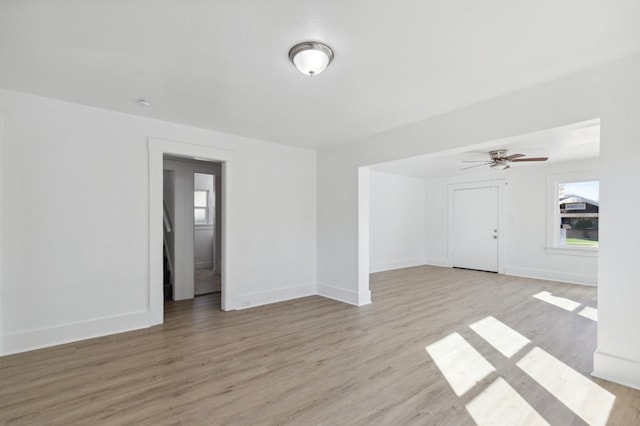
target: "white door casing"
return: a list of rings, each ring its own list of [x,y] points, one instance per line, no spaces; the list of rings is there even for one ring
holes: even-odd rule
[[[173,215],[174,221],[174,230],[173,234],[175,247],[173,263],[174,267],[174,300],[192,299],[194,295],[195,243],[195,228],[193,211],[194,197],[194,173],[221,174],[220,165],[214,163],[171,157],[163,159],[163,169],[173,171],[175,178],[175,202]]]
[[[163,320],[163,212],[163,154],[167,154],[222,163],[222,170],[221,231],[220,235],[221,245],[221,278],[222,292],[221,309],[226,310],[232,310],[237,307],[231,302],[235,299],[233,281],[233,270],[228,266],[231,262],[231,253],[226,248],[234,234],[232,230],[233,226],[231,217],[227,213],[229,206],[234,202],[228,190],[233,180],[233,164],[234,152],[224,149],[151,137],[148,139],[149,155],[149,306],[149,325],[162,324]]]

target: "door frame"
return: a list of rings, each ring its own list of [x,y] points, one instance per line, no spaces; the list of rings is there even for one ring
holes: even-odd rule
[[[453,233],[454,211],[454,191],[461,190],[495,187],[498,189],[498,267],[497,271],[500,275],[505,273],[506,224],[506,190],[508,183],[506,179],[492,179],[494,180],[469,182],[452,184],[448,184],[448,240],[447,259],[449,267],[453,267],[454,238]]]
[[[173,295],[175,300],[185,300],[192,299],[195,295],[195,237],[196,225],[193,219],[193,207],[194,173],[202,173],[221,178],[222,168],[220,163],[205,162],[174,156],[163,156],[163,171],[169,170],[175,173],[175,204],[173,214],[173,224],[174,230],[172,234],[175,242],[173,272],[174,284]],[[178,178],[186,178],[187,182]],[[213,246],[217,245],[213,240]]]
[[[159,138],[148,137],[149,161],[149,300],[149,325],[157,325],[163,323],[163,180],[163,158],[164,154],[192,159],[218,162],[222,164],[221,187],[222,191],[221,210],[221,285],[222,289],[221,304],[222,311],[235,309],[232,302],[234,300],[233,287],[228,281],[229,276],[230,254],[226,248],[232,235],[230,228],[229,206],[232,199],[229,195],[229,189],[233,182],[234,160],[234,152],[229,150]]]

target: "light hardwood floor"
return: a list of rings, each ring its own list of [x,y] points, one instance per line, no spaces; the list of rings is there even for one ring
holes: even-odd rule
[[[194,274],[194,294],[198,296],[221,291],[221,276],[217,274],[216,275],[212,269],[195,269]]]
[[[596,288],[511,277],[488,273],[425,266],[374,274],[370,277],[374,303],[360,308],[315,296],[242,311],[221,312],[219,294],[199,297],[192,301],[169,303],[162,326],[0,358],[0,421],[4,424],[140,424],[159,425],[185,424],[404,425],[458,425],[475,424],[466,406],[500,376],[546,421],[554,425],[587,424],[558,398],[516,365],[529,350],[539,348],[616,397],[608,422],[613,425],[640,425],[640,392],[589,376],[595,344],[596,322],[577,314],[585,306],[596,307]],[[496,369],[462,396],[457,396],[424,347],[456,332]],[[503,355],[468,326],[490,315],[532,341],[510,359]],[[582,304],[571,312],[532,297],[543,290]]]

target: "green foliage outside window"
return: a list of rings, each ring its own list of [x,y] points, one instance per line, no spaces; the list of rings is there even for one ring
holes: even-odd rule
[[[594,228],[594,224],[592,220],[588,219],[580,219],[574,224],[573,229],[579,230],[590,229]]]

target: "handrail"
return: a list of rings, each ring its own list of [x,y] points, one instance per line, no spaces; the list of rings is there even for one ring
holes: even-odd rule
[[[170,279],[173,284],[173,262],[171,256],[170,250],[169,250],[167,234],[166,232],[163,232],[163,247],[166,255],[167,263],[168,268],[170,273]]]
[[[168,211],[166,204],[167,203],[163,203],[164,217],[164,224],[166,232],[172,232],[172,226],[171,221],[169,216]]]

